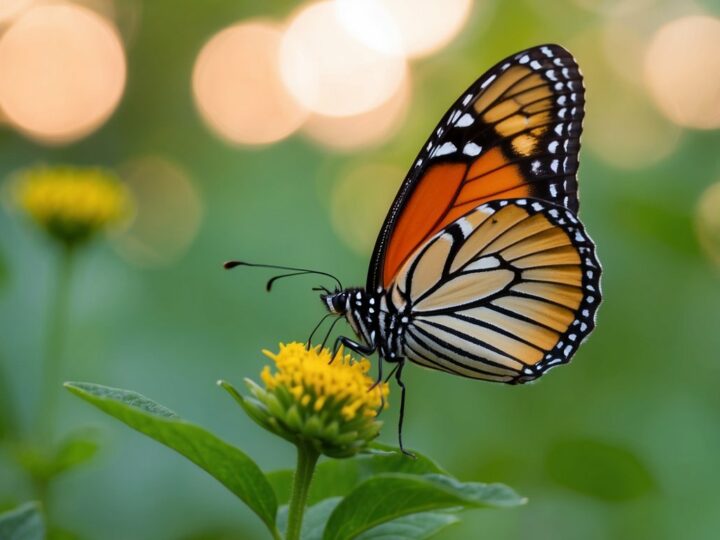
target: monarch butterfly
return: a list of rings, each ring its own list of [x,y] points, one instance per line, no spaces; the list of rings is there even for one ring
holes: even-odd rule
[[[570,53],[559,45],[546,44],[521,51],[499,62],[468,88],[448,110],[413,163],[385,219],[372,254],[365,288],[345,288],[330,274],[291,267],[279,267],[293,272],[272,279],[303,273],[316,273],[333,277],[339,285],[333,292],[323,288],[322,300],[330,314],[347,320],[360,341],[341,336],[335,341],[335,351],[342,345],[364,355],[379,353],[379,382],[383,360],[394,364],[393,372],[401,390],[399,440],[401,449],[405,391],[401,376],[406,361],[464,377],[514,384],[535,380],[551,368],[569,361],[595,325],[595,315],[601,300],[600,281],[601,269],[593,243],[578,218],[577,173],[584,107],[584,87],[578,65]],[[226,268],[249,263],[226,262]]]

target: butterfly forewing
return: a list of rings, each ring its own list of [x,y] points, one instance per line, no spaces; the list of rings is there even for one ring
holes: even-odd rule
[[[423,244],[398,272],[390,287],[411,304],[411,317],[405,333],[404,356],[419,364],[464,376],[502,382],[524,382],[535,378],[554,365],[568,362],[582,341],[593,330],[595,313],[600,301],[600,268],[592,242],[572,212],[562,206],[536,199],[521,199],[487,202],[453,222]]]
[[[371,261],[368,279],[368,290],[388,286],[401,267],[426,240],[477,206],[493,200],[529,197],[556,203],[576,212],[578,208],[576,173],[584,102],[584,92],[581,75],[574,59],[565,49],[556,45],[543,45],[516,54],[498,63],[464,92],[442,119],[414,163],[396,198],[380,233]]]

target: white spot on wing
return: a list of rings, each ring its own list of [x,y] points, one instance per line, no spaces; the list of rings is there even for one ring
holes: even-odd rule
[[[437,148],[434,154],[435,156],[439,156],[451,154],[457,151],[457,147],[451,142],[446,142],[441,146]]]
[[[500,261],[497,257],[491,256],[486,256],[488,257],[483,257],[473,262],[464,269],[470,271],[475,270],[483,270],[487,269],[496,268],[500,266]]]
[[[557,141],[553,141],[549,143],[548,148],[549,152],[554,154],[559,144],[559,142]]]
[[[522,56],[518,61],[521,64],[525,64],[529,62],[529,55],[525,54],[527,55]]]
[[[473,94],[469,94],[465,96],[462,103],[464,106],[468,105],[472,98],[473,98]]]
[[[482,147],[472,142],[465,144],[463,150],[463,154],[470,156],[476,156],[480,154],[482,150]]]
[[[462,218],[457,221],[457,223],[460,228],[464,238],[466,238],[471,234],[473,230],[472,225],[468,222],[466,218]]]
[[[539,160],[536,160],[531,163],[531,169],[534,174],[537,174],[540,170],[540,168],[541,164]]]
[[[466,113],[461,117],[460,117],[456,124],[457,127],[466,127],[471,125],[474,123],[474,119],[471,114]]]
[[[542,47],[540,51],[548,57],[553,57],[553,54],[551,50],[547,47]]]
[[[537,70],[541,68],[541,63],[536,60],[535,60],[530,63],[531,68]]]
[[[483,89],[487,87],[489,85],[496,79],[496,75],[493,74],[486,80],[481,84],[481,88]]]

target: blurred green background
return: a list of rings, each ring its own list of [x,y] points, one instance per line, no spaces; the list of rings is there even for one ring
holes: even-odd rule
[[[265,293],[263,270],[222,271],[221,263],[230,258],[319,268],[337,274],[346,285],[364,283],[372,242],[388,203],[421,145],[449,104],[483,71],[504,56],[542,42],[558,42],[573,51],[586,76],[588,110],[580,162],[581,215],[598,248],[605,270],[598,328],[570,366],[558,369],[535,384],[513,387],[475,382],[410,366],[405,372],[408,394],[405,434],[407,445],[435,458],[461,480],[503,481],[531,499],[520,510],[471,512],[440,538],[565,539],[716,539],[720,533],[718,457],[720,453],[720,276],[717,265],[720,239],[702,236],[720,213],[720,196],[702,203],[704,192],[720,180],[720,130],[680,128],[658,110],[643,80],[648,69],[640,54],[661,25],[686,15],[720,16],[717,1],[477,1],[462,31],[446,48],[410,64],[411,95],[406,115],[394,135],[369,147],[338,152],[297,135],[263,148],[231,145],[214,135],[197,113],[190,82],[194,61],[205,42],[224,27],[252,17],[286,18],[298,5],[294,2],[122,0],[111,11],[126,47],[128,74],[124,95],[112,117],[97,131],[74,143],[47,146],[19,135],[7,124],[0,126],[0,177],[37,163],[105,166],[131,176],[136,164],[155,160],[184,178],[179,200],[173,182],[150,196],[148,232],[130,230],[153,248],[147,254],[121,233],[82,252],[74,281],[63,378],[135,389],[244,448],[266,470],[292,466],[293,450],[254,426],[215,385],[216,379],[256,378],[265,361],[259,350],[276,347],[278,341],[303,340],[323,312],[311,277],[278,283],[272,294]],[[59,400],[60,431],[82,426],[99,426],[103,449],[90,465],[62,477],[52,488],[53,513],[59,523],[93,540],[192,539],[220,530],[244,539],[265,538],[260,522],[217,483],[179,457],[66,394]],[[27,432],[37,404],[47,308],[57,260],[50,244],[11,207],[0,213],[0,368],[2,405]],[[0,502],[32,500],[31,489],[4,452],[0,456]],[[396,443],[397,394],[392,394],[382,441]],[[708,86],[720,79],[708,62]],[[707,116],[720,108],[716,91]],[[706,58],[719,56],[716,39]]]

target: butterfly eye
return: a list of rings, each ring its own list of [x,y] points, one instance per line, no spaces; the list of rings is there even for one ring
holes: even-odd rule
[[[341,292],[333,295],[333,307],[336,313],[343,314],[346,310],[347,293]]]

